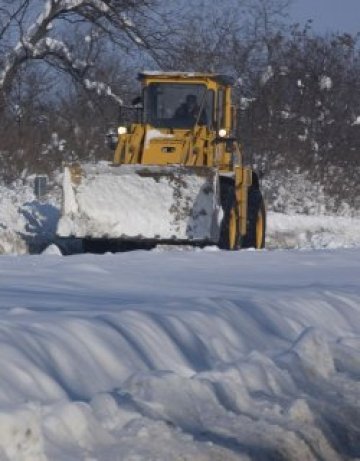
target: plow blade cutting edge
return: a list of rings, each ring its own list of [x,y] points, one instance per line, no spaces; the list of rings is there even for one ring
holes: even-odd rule
[[[88,165],[68,167],[64,170],[62,215],[58,223],[57,234],[61,237],[94,238],[140,241],[145,240],[152,241],[203,242],[218,243],[222,216],[219,195],[219,180],[217,170],[208,167],[121,165],[102,164]]]

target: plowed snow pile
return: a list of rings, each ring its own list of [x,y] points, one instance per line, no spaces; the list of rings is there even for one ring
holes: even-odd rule
[[[0,257],[0,459],[15,461],[115,461],[298,460],[358,460],[360,456],[360,249],[317,251],[252,251],[234,252],[208,251],[136,252],[108,255]]]
[[[76,186],[72,183],[70,171],[65,169],[63,185],[64,195],[64,213],[58,224],[57,233],[63,237],[74,236],[82,238],[86,236],[94,238],[115,238],[159,239],[168,240],[172,239],[202,241],[217,241],[219,237],[219,225],[223,214],[217,197],[218,178],[215,169],[208,172],[191,171],[170,167],[151,167],[141,168],[137,166],[125,165],[115,168],[106,164],[96,165],[83,165],[83,174],[81,182]]]

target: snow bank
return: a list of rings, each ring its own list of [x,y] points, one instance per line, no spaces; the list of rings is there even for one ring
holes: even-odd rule
[[[22,254],[32,251],[38,252],[54,240],[56,225],[59,218],[59,209],[56,203],[56,196],[48,197],[46,202],[42,203],[36,200],[31,185],[20,183],[14,183],[11,187],[0,186],[0,254]]]
[[[319,249],[326,248],[330,249],[343,248],[360,247],[360,219],[335,216],[330,216],[322,215],[316,216],[297,214],[293,214],[289,215],[280,213],[268,212],[267,238],[266,245],[268,249]]]
[[[360,249],[327,251],[159,252],[136,252],[102,256],[82,255],[65,258],[44,255],[19,258],[2,256],[0,267],[0,459],[14,461],[37,460],[66,461],[77,460],[166,461],[170,459],[195,460],[355,460],[360,458]]]

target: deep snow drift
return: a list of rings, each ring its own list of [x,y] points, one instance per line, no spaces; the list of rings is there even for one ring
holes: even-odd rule
[[[123,461],[216,460],[353,460],[360,459],[360,249],[313,251],[247,251],[240,252],[201,251],[157,251],[105,255],[0,257],[0,460],[24,461],[119,460]]]

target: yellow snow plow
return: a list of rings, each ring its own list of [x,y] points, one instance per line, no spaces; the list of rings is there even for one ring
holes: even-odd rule
[[[101,162],[97,164],[72,165],[65,168],[64,174],[62,215],[57,228],[57,236],[83,238],[87,243],[103,241],[163,243],[216,244],[225,249],[233,250],[243,247],[263,248],[265,241],[265,209],[256,173],[243,165],[241,149],[234,136],[235,110],[231,103],[232,79],[224,75],[175,72],[171,73],[144,72],[138,76],[142,84],[142,92],[139,121],[128,126],[119,126],[116,140],[112,139],[115,149],[113,163]]]

